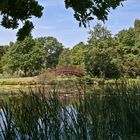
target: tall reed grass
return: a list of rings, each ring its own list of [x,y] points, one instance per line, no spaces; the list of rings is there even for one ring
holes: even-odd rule
[[[30,90],[30,94],[26,94],[25,92],[21,92],[19,97],[14,97],[10,99],[8,103],[1,102],[0,117],[0,140],[139,140],[140,138],[140,83],[128,83],[124,81],[114,84],[116,85],[108,85],[98,88],[99,89],[94,88],[91,93],[86,93],[86,89],[81,95],[80,89],[76,100],[72,100],[68,103],[60,100],[59,91],[55,89],[55,90],[46,91],[41,89],[35,92],[35,91]]]

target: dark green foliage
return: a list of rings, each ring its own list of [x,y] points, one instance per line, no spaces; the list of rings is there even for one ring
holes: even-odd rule
[[[94,41],[103,40],[111,38],[111,33],[107,28],[103,26],[99,23],[98,22],[96,26],[95,24],[95,28],[94,26],[92,31],[91,29],[89,33],[90,35],[89,40],[88,41],[90,45],[96,45],[92,43],[96,43],[93,41],[96,40]]]
[[[64,48],[62,52],[59,57],[58,64],[58,66],[67,66],[65,67],[69,66],[72,66],[71,54],[71,50],[67,49],[69,48]]]
[[[84,69],[84,61],[85,57],[86,45],[82,42],[80,42],[80,43],[74,46],[71,50],[71,60],[73,65]]]
[[[128,30],[124,30],[120,31],[117,35],[119,42],[120,43],[121,43],[125,46],[134,46],[135,44],[136,38],[135,33],[133,28],[129,28]]]
[[[119,54],[115,50],[115,46],[117,43],[117,41],[111,36],[111,32],[107,30],[108,29],[104,27],[100,24],[97,24],[90,32],[90,36],[88,42],[88,48],[85,53],[85,67],[87,71],[90,75],[107,78],[117,78],[121,76],[119,65],[117,64],[119,59]]]
[[[59,58],[59,61],[58,66],[67,66],[65,67],[69,66],[78,67],[84,69],[84,61],[86,46],[83,42],[81,42],[79,43],[72,48],[73,49],[64,48],[62,53],[61,54]]]
[[[0,60],[1,58],[4,54],[4,46],[0,46]]]
[[[6,53],[2,59],[3,69],[3,70],[7,71],[11,71],[13,73],[17,71],[18,72],[22,71],[26,77],[27,76],[32,75],[34,72],[40,70],[43,62],[43,55],[44,53],[41,47],[36,45],[34,40],[30,37],[26,37],[25,40],[21,42],[19,41],[15,43],[10,46],[8,51]]]
[[[34,27],[32,23],[33,22],[27,21],[26,21],[23,27],[19,29],[19,31],[17,33],[17,40],[19,41],[23,41],[26,37],[31,36],[31,32]]]
[[[74,16],[79,22],[80,27],[82,25],[84,25],[86,27],[88,22],[91,20],[92,20],[96,17],[100,20],[104,21],[108,19],[107,18],[109,12],[111,8],[114,9],[119,5],[121,5],[124,0],[110,1],[94,0],[65,0],[66,8],[71,8],[73,9],[75,13],[74,12]]]
[[[4,47],[4,51],[5,53],[2,58],[0,62],[1,72],[6,71],[12,74],[15,72],[24,71],[24,74],[29,76],[41,72],[42,69],[53,68],[60,66],[68,66],[77,67],[81,68],[85,70],[87,74],[98,77],[107,78],[114,78],[125,77],[138,78],[140,75],[140,45],[139,36],[137,35],[139,28],[139,20],[136,20],[134,28],[130,28],[125,30],[120,31],[119,33],[114,36],[112,36],[110,31],[105,27],[100,24],[98,24],[89,32],[89,36],[87,44],[84,44],[82,41],[70,49],[63,48],[63,44],[59,43],[57,39],[53,37],[41,37],[34,40],[32,39],[27,41],[27,38],[23,41],[18,41],[15,43],[10,43],[10,47]],[[31,35],[30,33],[28,39]]]
[[[12,74],[16,72],[20,75],[20,74],[24,76],[31,76],[36,74],[34,73],[40,73],[42,68],[50,68],[55,67],[58,63],[58,59],[63,49],[63,48],[62,44],[57,41],[57,39],[50,37],[39,38],[34,40],[30,35],[29,37],[27,37],[22,41],[18,41],[15,43],[11,43],[11,44],[5,54],[2,58],[1,63],[3,71],[5,71]]]
[[[44,64],[45,68],[49,68],[56,67],[56,66],[58,63],[59,56],[63,50],[63,45],[60,43],[59,43],[57,39],[53,37],[39,37],[41,38],[37,38],[36,41],[38,43],[41,45],[43,49],[45,54],[44,59]]]
[[[32,28],[34,27],[31,21],[27,21],[30,19],[34,16],[40,18],[42,15],[43,7],[37,2],[40,0],[1,0],[0,5],[0,15],[2,16],[1,25],[6,28],[10,28],[14,29],[18,28],[20,20],[23,24],[23,27],[18,31],[17,36],[18,38],[16,39],[24,40],[25,36],[26,36],[30,33]],[[86,28],[87,23],[95,17],[102,21],[107,20],[107,16],[111,8],[115,9],[115,8],[121,4],[125,0],[109,1],[103,1],[93,0],[95,1],[90,0],[86,1],[88,0],[64,0],[66,8],[71,8],[75,11],[74,16],[77,21],[79,21],[79,25],[83,24]],[[30,22],[30,24],[27,24],[27,22]],[[30,28],[25,28],[28,26]]]
[[[140,39],[140,20],[138,19],[136,19],[134,23],[134,29],[136,34],[136,38],[139,39]]]
[[[135,20],[134,24],[134,28],[130,28],[127,30],[123,30],[119,32],[116,36],[118,40],[119,45],[116,45],[116,49],[117,51],[120,55],[122,62],[123,67],[122,71],[123,75],[127,75],[126,76],[135,78],[140,75],[140,55],[139,38],[139,28],[140,28],[139,24],[139,20]]]
[[[85,58],[85,66],[86,70],[90,73],[90,75],[101,77],[108,78],[118,78],[120,76],[120,72],[118,67],[116,63],[114,62],[113,61],[112,57],[110,56],[109,51],[105,50],[106,49],[93,48],[89,48],[90,51],[87,51]]]
[[[64,66],[71,66],[78,67],[82,68],[86,70],[87,74],[94,76],[106,78],[118,78],[122,76],[127,77],[135,78],[139,77],[140,73],[140,44],[138,36],[136,36],[136,29],[132,28],[130,28],[127,30],[123,30],[113,37],[108,29],[100,24],[97,24],[89,33],[89,37],[88,42],[87,44],[81,43],[80,43],[76,45],[70,50],[64,50],[59,60],[59,65]]]
[[[10,28],[14,29],[18,28],[20,20],[21,22],[22,20],[23,26],[18,32],[17,35],[19,40],[23,40],[25,37],[26,35],[27,37],[33,27],[33,23],[27,20],[29,19],[33,16],[40,18],[42,15],[43,6],[42,8],[41,4],[40,6],[36,0],[6,0],[1,3],[0,4],[0,15],[2,15],[2,18],[1,25],[5,27],[6,28]]]
[[[118,33],[115,37],[112,37],[110,32],[104,27],[99,24],[97,24],[90,32],[90,36],[88,42],[89,49],[86,51],[85,56],[85,67],[89,73],[94,75],[95,76],[102,76],[108,78],[116,78],[122,76],[132,77],[135,78],[140,75],[140,55],[139,38],[137,35],[136,28],[136,24],[134,28],[130,28],[127,30],[123,30]],[[137,19],[135,22],[135,25],[137,22],[137,30],[139,29],[138,27],[139,23]]]

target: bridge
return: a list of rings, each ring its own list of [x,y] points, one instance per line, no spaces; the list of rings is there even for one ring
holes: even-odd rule
[[[81,77],[85,75],[85,72],[79,68],[71,67],[57,67],[59,68],[51,69],[50,68],[49,72],[55,72],[56,74],[63,75],[71,75],[72,76],[73,75],[79,77]]]

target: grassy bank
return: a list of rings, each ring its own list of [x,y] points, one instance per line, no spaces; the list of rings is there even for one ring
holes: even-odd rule
[[[116,79],[111,79],[95,78],[85,77],[81,78],[73,77],[59,77],[61,76],[50,79],[52,78],[49,78],[49,80],[46,76],[46,79],[50,81],[50,83],[47,83],[47,82],[44,78],[43,80],[38,78],[36,77],[29,77],[13,78],[0,78],[0,83],[1,87],[3,85],[37,85],[40,81],[41,80],[43,81],[41,82],[45,82],[48,84],[51,84],[51,82],[59,82],[63,81],[61,82],[65,81],[63,82],[68,81],[75,81],[75,82],[79,80],[84,82],[88,84],[94,84],[94,83],[99,85],[106,84],[114,84],[116,81]],[[132,82],[136,82],[140,81],[140,79],[124,79],[127,81]],[[117,82],[122,81],[122,79],[118,79]]]
[[[140,79],[120,79],[116,80],[112,79],[107,80],[100,78],[90,78],[85,77],[81,78],[73,77],[56,77],[52,79],[46,80],[47,78],[43,81],[43,80],[36,77],[28,77],[24,78],[6,78],[0,79],[0,94],[12,92],[18,92],[19,90],[28,91],[29,89],[30,88],[35,89],[41,86],[42,86],[45,88],[54,88],[60,89],[58,90],[62,92],[60,93],[71,93],[75,94],[76,93],[80,91],[78,90],[84,90],[82,91],[83,93],[85,89],[89,93],[95,90],[96,87],[96,90],[101,90],[100,87],[105,86],[111,87],[110,86],[110,85],[114,86],[114,85],[118,86],[122,84],[123,81],[123,84],[128,83],[128,84],[135,83],[135,85],[140,82]]]
[[[1,87],[3,85],[33,85],[37,84],[36,78],[34,77],[27,77],[23,78],[8,78],[0,79],[0,83]]]

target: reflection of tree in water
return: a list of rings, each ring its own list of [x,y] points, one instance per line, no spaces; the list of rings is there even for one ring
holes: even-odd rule
[[[81,96],[74,102],[70,105],[66,105],[58,100],[57,93],[51,96],[46,98],[41,94],[35,95],[33,94],[20,96],[22,97],[12,99],[9,104],[11,107],[12,116],[12,120],[15,124],[15,127],[18,137],[30,137],[30,139],[64,139],[68,139],[73,140],[82,139],[93,140],[91,139],[104,140],[135,140],[139,139],[140,131],[139,132],[140,122],[140,96],[137,94],[139,90],[135,90],[135,94],[129,94],[130,90],[132,92],[132,88],[128,88],[125,92],[126,94],[122,94],[123,91],[120,90],[120,94],[111,93],[107,95],[102,94],[96,94],[97,92],[90,94],[85,94],[85,96]],[[105,87],[104,92],[109,92],[109,88]],[[113,86],[111,91],[114,91]],[[125,89],[125,87],[122,88]]]
[[[45,126],[42,125],[47,125],[44,127],[48,127],[55,116],[57,118],[59,110],[59,103],[56,102],[58,101],[54,99],[50,100],[45,100],[45,97],[40,94],[41,95],[33,95],[35,94],[28,95],[24,94],[23,96],[18,98],[12,99],[10,105],[11,105],[11,109],[13,114],[13,119],[16,125],[16,127],[18,127],[20,132],[24,134],[33,135],[31,136],[37,135],[37,132],[42,130],[41,129]],[[42,121],[44,122],[44,124],[39,122]]]

